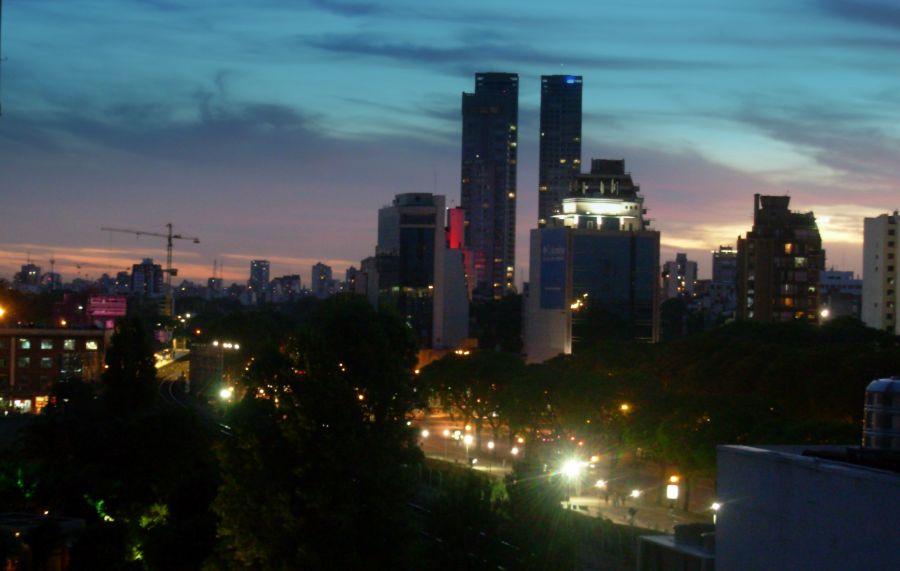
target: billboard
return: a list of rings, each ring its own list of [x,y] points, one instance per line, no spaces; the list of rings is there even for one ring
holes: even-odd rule
[[[91,295],[88,300],[87,311],[88,315],[92,318],[107,318],[124,317],[127,312],[127,297],[123,295]]]
[[[567,228],[555,228],[540,230],[540,309],[565,309],[567,241]]]

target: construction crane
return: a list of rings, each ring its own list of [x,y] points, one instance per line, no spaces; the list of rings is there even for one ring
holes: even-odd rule
[[[177,274],[177,269],[172,267],[173,247],[173,240],[177,239],[182,240],[191,240],[195,245],[200,243],[199,238],[186,236],[179,234],[173,233],[173,224],[166,224],[167,232],[166,234],[155,232],[105,227],[100,228],[104,231],[133,234],[137,236],[148,236],[166,238],[167,242],[166,267],[164,271],[166,275],[164,314],[170,317],[173,315],[173,305],[171,281],[172,276]]]

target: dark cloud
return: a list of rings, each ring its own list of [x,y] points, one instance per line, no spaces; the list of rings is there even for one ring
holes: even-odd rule
[[[382,4],[367,2],[353,2],[329,0],[309,0],[312,5],[321,10],[347,16],[369,16],[379,14],[387,14],[393,12],[389,8]]]
[[[470,75],[474,69],[483,69],[491,64],[541,66],[566,64],[585,68],[630,71],[642,71],[672,69],[676,70],[719,67],[713,63],[660,58],[597,56],[543,52],[530,46],[510,41],[503,41],[496,35],[474,39],[449,47],[419,44],[411,42],[392,42],[371,34],[330,34],[319,36],[297,38],[300,43],[328,52],[344,55],[380,57],[417,64],[440,66],[463,75]]]
[[[838,17],[843,20],[849,20],[880,27],[885,27],[900,30],[900,6],[894,3],[865,0],[820,0],[819,4],[827,14]]]
[[[738,120],[758,128],[773,138],[788,143],[805,151],[821,165],[853,175],[855,181],[867,181],[876,185],[880,180],[897,180],[900,176],[900,165],[896,162],[900,152],[900,140],[889,135],[877,125],[879,117],[875,114],[855,108],[814,105],[780,106],[771,105],[749,105],[738,114]]]

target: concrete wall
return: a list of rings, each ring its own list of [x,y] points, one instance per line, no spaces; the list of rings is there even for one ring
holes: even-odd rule
[[[723,446],[718,448],[718,499],[723,504],[718,514],[716,535],[717,569],[732,571],[786,570],[847,571],[851,570],[886,571],[900,569],[900,474],[800,456],[798,452],[737,446]]]

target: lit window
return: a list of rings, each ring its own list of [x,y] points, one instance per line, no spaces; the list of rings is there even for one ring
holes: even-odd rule
[[[86,350],[93,351],[99,350],[98,349],[98,345],[97,341],[93,340],[89,340],[85,342],[85,346]]]
[[[793,251],[793,245],[790,243],[786,243],[784,246],[784,253],[787,254],[791,254]]]
[[[24,338],[20,338],[19,341],[19,349],[23,350],[27,350],[31,348],[31,343],[29,339]]]
[[[40,343],[41,349],[44,350],[52,350],[53,348],[53,340],[51,339],[42,339]]]
[[[31,366],[31,358],[29,357],[19,357],[17,360],[17,366],[20,368],[27,368]]]
[[[75,349],[75,339],[65,339],[63,342],[63,349],[69,351],[74,351]]]
[[[52,358],[48,357],[42,357],[40,363],[41,368],[46,369],[48,369],[52,367]]]

